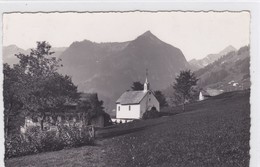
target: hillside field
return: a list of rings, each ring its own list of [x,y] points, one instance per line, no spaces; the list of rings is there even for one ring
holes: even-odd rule
[[[130,167],[134,166],[143,167],[143,166],[150,167],[158,166],[163,167],[174,166],[178,167],[183,166],[187,167],[202,166],[225,166],[229,167],[236,166],[249,166],[250,113],[250,104],[249,102],[250,90],[241,91],[225,93],[207,100],[187,105],[187,112],[151,120],[142,120],[124,124],[111,126],[97,131],[98,140],[96,146],[88,146],[40,154],[9,159],[5,161],[6,167],[25,166],[107,166],[113,167],[118,166]],[[175,112],[173,107],[172,112]]]

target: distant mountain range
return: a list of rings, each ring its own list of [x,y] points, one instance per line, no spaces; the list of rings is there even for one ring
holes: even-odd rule
[[[204,67],[212,63],[228,53],[234,51],[236,51],[236,47],[235,49],[234,47],[230,45],[230,46],[227,47],[218,53],[216,54],[210,54],[205,57],[202,59],[196,60],[198,59],[193,59],[189,61],[189,63],[191,67],[192,71],[193,69],[194,71]]]
[[[225,91],[229,91],[240,90],[250,88],[250,69],[249,71],[250,63],[250,48],[249,46],[245,46],[243,47],[242,47],[237,51],[230,52],[225,55],[214,62],[196,71],[195,72],[196,76],[200,79],[198,83],[201,88],[212,88],[221,90]]]

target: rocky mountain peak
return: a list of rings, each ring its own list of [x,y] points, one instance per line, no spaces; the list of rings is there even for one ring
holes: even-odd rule
[[[149,29],[148,31],[147,31],[140,36],[154,36]]]
[[[219,53],[220,55],[224,55],[232,51],[237,51],[237,49],[231,45],[228,46]]]
[[[138,37],[136,38],[139,39],[145,39],[153,41],[162,41],[153,34],[152,33],[149,29],[148,31],[147,31]]]

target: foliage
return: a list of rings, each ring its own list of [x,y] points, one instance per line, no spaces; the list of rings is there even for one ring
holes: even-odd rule
[[[97,93],[90,93],[86,94],[82,94],[81,100],[79,102],[79,107],[78,107],[80,112],[83,113],[83,121],[88,124],[90,123],[91,118],[96,117],[105,113],[104,111],[103,102],[103,101],[98,99],[98,97]]]
[[[89,135],[88,131],[85,127],[71,126],[59,126],[58,131],[43,131],[38,127],[33,127],[28,129],[24,135],[14,135],[6,137],[5,148],[5,158],[10,158],[14,157],[27,155],[32,154],[49,151],[53,151],[60,150],[66,148],[76,147],[86,145],[93,145],[93,140]]]
[[[135,91],[144,90],[144,85],[139,81],[135,81],[137,82],[133,82],[133,86],[132,84],[131,88],[134,92]]]
[[[109,114],[105,112],[104,113],[104,124],[105,128],[107,126],[113,125],[113,123]]]
[[[24,73],[22,73],[20,69],[16,67],[12,68],[7,64],[4,64],[3,69],[4,79],[3,84],[3,88],[4,108],[4,116],[5,130],[5,134],[8,135],[9,131],[10,130],[15,129],[15,124],[14,124],[10,121],[15,119],[13,118],[18,118],[22,113],[24,105],[29,97],[29,93],[27,92],[32,92],[26,83],[30,81],[26,78]],[[21,125],[16,123],[17,126]]]
[[[147,119],[152,119],[160,117],[160,115],[158,111],[157,111],[155,107],[152,107],[151,110],[148,110],[143,114],[142,119],[146,120]]]
[[[161,108],[169,106],[168,105],[168,104],[164,95],[161,91],[158,90],[154,92],[155,94],[156,99],[159,101],[160,107]]]
[[[185,102],[190,100],[191,99],[192,99],[194,92],[195,89],[194,88],[196,85],[198,80],[195,75],[194,73],[189,70],[185,70],[187,71],[181,71],[179,75],[175,78],[176,82],[174,83],[173,87],[175,91],[175,97],[177,101],[183,105],[183,112],[185,109]]]
[[[5,64],[4,67],[4,93],[5,115],[5,119],[6,127],[8,127],[9,119],[10,115],[21,110],[25,111],[29,114],[35,116],[35,115],[41,118],[41,128],[43,128],[43,123],[46,116],[46,112],[55,112],[60,110],[65,102],[72,101],[77,101],[78,97],[77,88],[72,82],[71,78],[68,76],[64,76],[58,73],[57,70],[60,66],[59,64],[60,60],[58,60],[54,57],[52,57],[51,46],[46,42],[37,42],[37,46],[36,49],[31,49],[30,55],[26,55],[21,53],[15,55],[19,58],[19,63],[15,64],[13,68]],[[8,132],[8,129],[5,130]]]

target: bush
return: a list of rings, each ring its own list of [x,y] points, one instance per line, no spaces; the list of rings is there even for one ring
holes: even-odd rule
[[[13,136],[6,139],[5,144],[5,158],[17,157],[18,156],[32,154],[37,153],[38,151],[35,145],[26,141],[22,135],[15,135],[17,136]]]
[[[104,126],[107,127],[105,126],[109,126],[113,125],[113,123],[109,114],[105,112],[104,113]]]
[[[157,111],[155,107],[152,107],[151,110],[147,110],[143,115],[142,119],[146,119],[144,120],[148,119],[151,119],[160,117],[160,115],[158,111]]]
[[[76,147],[86,145],[92,145],[94,142],[93,138],[89,135],[87,127],[67,126],[59,126],[57,131],[41,131],[39,127],[33,127],[28,129],[25,134],[15,135],[7,137],[5,143],[5,158],[8,159],[8,158],[22,156],[32,154],[49,151],[55,151],[60,150],[66,148]]]

